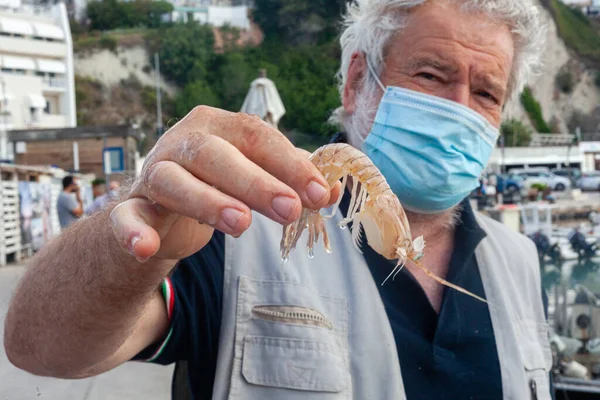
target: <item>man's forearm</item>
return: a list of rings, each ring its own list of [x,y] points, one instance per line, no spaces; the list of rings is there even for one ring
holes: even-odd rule
[[[26,365],[28,371],[42,375],[71,375],[90,368],[111,356],[129,337],[141,315],[162,280],[176,263],[151,261],[142,265],[120,248],[111,231],[108,221],[109,211],[104,211],[77,224],[47,245],[35,256],[13,299],[6,319],[5,332],[5,344],[8,356],[14,363]]]

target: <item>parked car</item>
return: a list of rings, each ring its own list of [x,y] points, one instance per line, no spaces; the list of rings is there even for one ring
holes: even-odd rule
[[[525,194],[525,180],[520,175],[512,174],[507,174],[505,175],[499,175],[497,180],[498,186],[498,192],[503,194],[503,202],[508,204],[512,204],[519,203],[522,199]]]
[[[525,187],[525,181],[523,177],[519,175],[515,174],[509,174],[505,175],[500,175],[498,178],[498,182],[499,190],[506,192],[521,192]]]
[[[572,186],[571,181],[567,178],[555,175],[546,168],[533,168],[529,169],[519,169],[510,171],[513,174],[520,175],[525,181],[525,186],[528,190],[533,184],[544,184],[556,191],[563,191],[571,188]]]
[[[578,187],[582,190],[600,190],[600,171],[595,171],[590,173],[586,173],[582,175],[578,182]]]
[[[582,173],[580,169],[578,168],[562,168],[560,169],[552,169],[551,172],[558,176],[561,176],[570,179],[573,187],[577,187],[579,179],[582,177]]]

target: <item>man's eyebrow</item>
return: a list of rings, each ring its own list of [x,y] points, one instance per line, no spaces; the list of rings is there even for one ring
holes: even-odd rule
[[[484,74],[477,76],[477,79],[492,90],[498,94],[504,95],[507,91],[507,86],[506,81],[500,78],[495,75],[489,74]]]
[[[436,57],[430,56],[416,56],[409,59],[407,64],[408,68],[413,69],[418,69],[424,67],[432,67],[443,72],[448,72],[450,73],[455,72],[459,69],[457,67],[443,60]]]

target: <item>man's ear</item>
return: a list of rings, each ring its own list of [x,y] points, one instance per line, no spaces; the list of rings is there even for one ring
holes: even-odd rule
[[[367,72],[367,65],[365,55],[363,52],[356,51],[352,56],[342,99],[344,108],[347,114],[354,114],[357,95]]]

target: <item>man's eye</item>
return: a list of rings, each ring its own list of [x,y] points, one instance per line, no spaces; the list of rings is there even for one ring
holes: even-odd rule
[[[498,101],[493,95],[488,92],[484,91],[478,91],[477,94],[478,95],[485,98],[490,100],[494,102],[494,103],[498,103]]]
[[[423,72],[416,75],[418,76],[428,80],[434,81],[438,81],[439,79],[434,75],[430,73]]]

